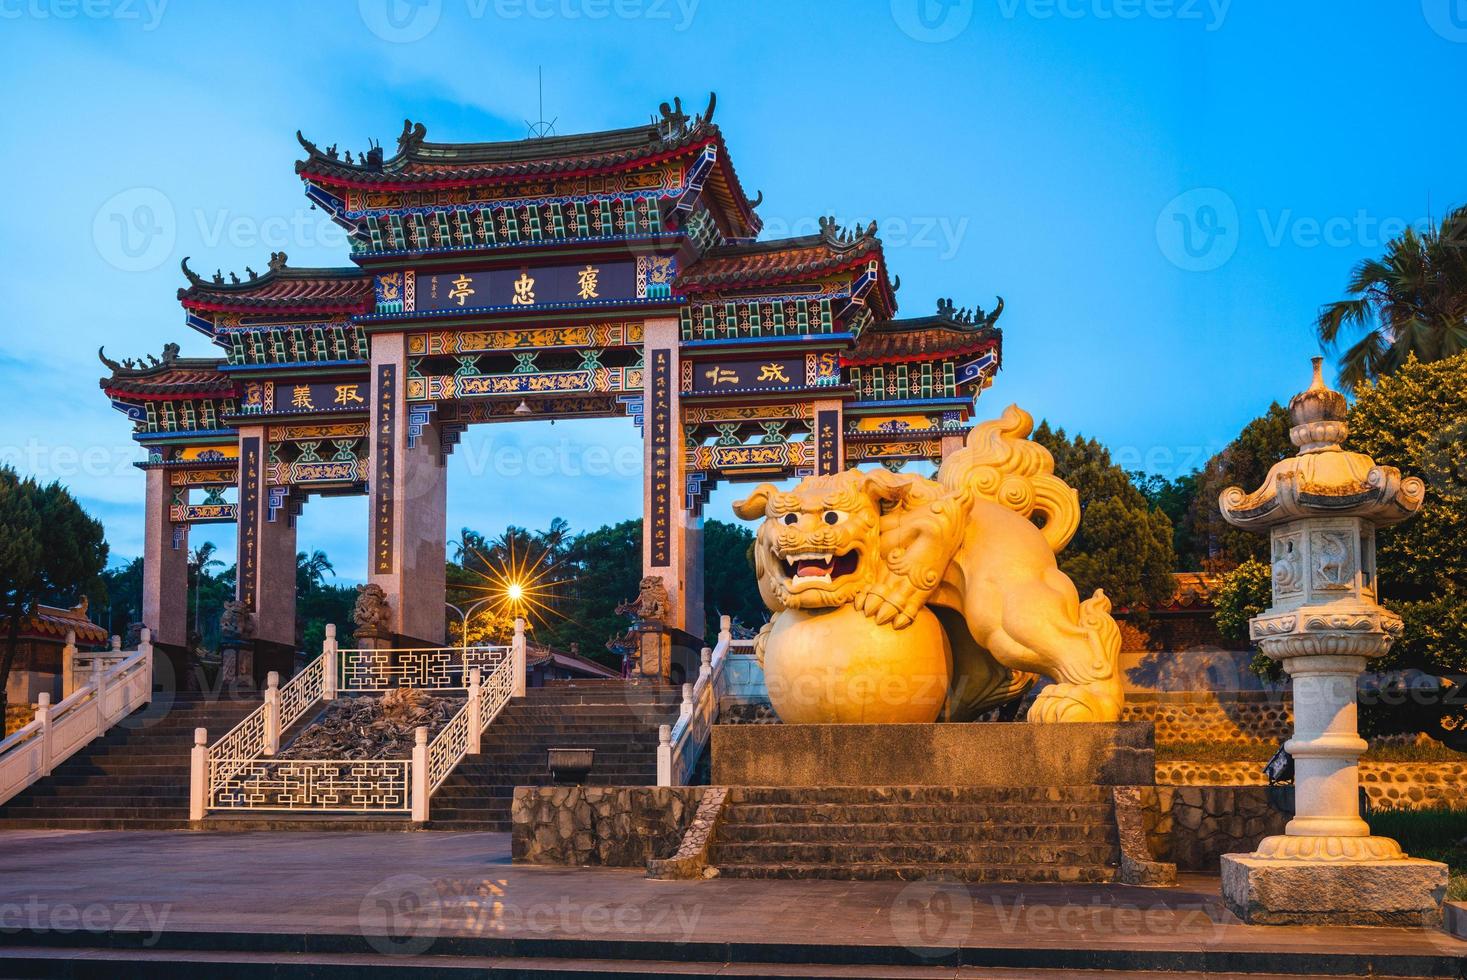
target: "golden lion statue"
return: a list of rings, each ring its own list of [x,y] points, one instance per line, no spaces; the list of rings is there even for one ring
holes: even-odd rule
[[[1081,517],[1077,494],[1053,473],[1053,458],[1045,448],[1028,440],[1034,419],[1015,405],[998,419],[975,426],[963,448],[945,457],[935,479],[877,469],[806,478],[789,493],[763,483],[733,508],[745,521],[763,518],[753,551],[760,594],[774,614],[755,642],[775,709],[787,723],[854,721],[965,721],[1023,694],[1042,675],[1055,681],[1039,693],[1027,715],[1034,722],[1117,721],[1124,698],[1117,673],[1121,636],[1102,590],[1082,603],[1072,582],[1058,567],[1055,556],[1073,537]]]

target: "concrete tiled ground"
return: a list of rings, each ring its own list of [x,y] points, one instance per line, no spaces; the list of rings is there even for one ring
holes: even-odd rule
[[[1044,885],[958,886],[933,883],[732,880],[649,881],[636,870],[536,868],[510,865],[508,835],[460,833],[242,833],[12,831],[0,833],[0,931],[89,928],[100,932],[128,917],[128,927],[146,930],[389,936],[400,952],[441,951],[457,936],[738,943],[834,943],[915,947],[991,947],[1328,952],[1367,951],[1467,956],[1467,944],[1429,930],[1251,927],[1240,924],[1218,904],[1216,878],[1190,877],[1177,889]]]

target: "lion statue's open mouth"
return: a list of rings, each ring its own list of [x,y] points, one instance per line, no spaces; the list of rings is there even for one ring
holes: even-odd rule
[[[838,580],[856,574],[860,563],[860,553],[857,549],[840,554],[810,552],[788,555],[777,555],[783,563],[784,575],[790,580],[789,589],[797,590],[809,587],[823,587],[835,585]]]

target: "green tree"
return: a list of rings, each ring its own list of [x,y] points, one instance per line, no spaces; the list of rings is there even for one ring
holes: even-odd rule
[[[1249,492],[1259,487],[1274,464],[1297,451],[1288,437],[1291,424],[1287,409],[1274,402],[1263,415],[1249,422],[1232,442],[1210,459],[1194,478],[1195,491],[1188,503],[1183,520],[1187,555],[1197,563],[1191,566],[1225,571],[1250,559],[1268,560],[1267,537],[1232,527],[1222,518],[1218,504],[1219,494],[1230,486],[1239,486]]]
[[[216,558],[217,546],[212,542],[205,542],[189,554],[188,561],[188,573],[190,592],[190,603],[193,607],[193,633],[198,640],[202,642],[201,611],[203,606],[202,585],[212,569],[224,567],[224,563]]]
[[[1095,440],[1079,436],[1072,438],[1042,422],[1032,439],[1047,448],[1055,458],[1055,473],[1078,492],[1083,511],[1077,535],[1059,556],[1060,568],[1073,579],[1083,598],[1101,587],[1116,607],[1143,608],[1169,601],[1175,589],[1171,573],[1175,565],[1172,526],[1165,513],[1153,507],[1122,468],[1113,463],[1109,452]]]
[[[1462,611],[1467,601],[1467,353],[1429,364],[1410,357],[1391,376],[1360,385],[1349,417],[1348,449],[1371,455],[1378,463],[1398,467],[1405,475],[1421,477],[1427,484],[1426,499],[1418,514],[1404,522],[1378,532],[1377,563],[1381,597],[1404,617],[1407,629],[1379,668],[1419,668],[1435,674],[1467,674],[1467,630]]]
[[[7,633],[0,659],[0,701],[14,665],[23,619],[39,601],[69,606],[98,588],[108,555],[102,525],[88,515],[59,482],[43,486],[7,467],[0,467],[0,605],[7,618]]]
[[[1241,644],[1251,645],[1249,620],[1269,607],[1272,601],[1271,568],[1266,562],[1250,559],[1223,575],[1213,594],[1214,621],[1223,637]],[[1282,667],[1278,662],[1258,652],[1249,668],[1257,674],[1272,679],[1282,678]]]
[[[1428,363],[1467,352],[1467,207],[1459,207],[1443,219],[1438,227],[1419,232],[1412,227],[1387,244],[1384,257],[1364,260],[1355,267],[1346,286],[1352,297],[1322,306],[1316,325],[1320,341],[1332,352],[1349,337],[1358,337],[1339,357],[1339,382],[1347,391],[1400,370],[1411,357]]]
[[[720,615],[728,615],[746,626],[757,626],[767,619],[769,614],[758,592],[750,550],[754,542],[752,527],[709,519],[704,524],[704,599],[706,618],[705,637],[711,641],[717,636]]]

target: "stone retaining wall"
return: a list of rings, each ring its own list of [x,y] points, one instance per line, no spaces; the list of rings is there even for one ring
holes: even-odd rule
[[[1157,744],[1184,742],[1233,743],[1266,741],[1276,744],[1292,735],[1292,702],[1287,697],[1250,692],[1220,698],[1212,694],[1129,695],[1122,709],[1122,720],[1153,722]]]
[[[1143,802],[1148,808],[1148,828],[1153,856],[1158,860],[1174,862],[1179,870],[1217,874],[1221,854],[1251,852],[1263,837],[1283,833],[1285,825],[1292,815],[1293,797],[1292,787],[1270,788],[1266,786],[1162,786],[1141,788]]]
[[[549,787],[516,787],[512,804],[512,857],[515,862],[571,866],[646,867],[650,860],[675,855],[708,787],[659,787],[553,786]]]
[[[1360,781],[1372,806],[1422,809],[1440,806],[1467,807],[1467,763],[1366,762],[1359,763]],[[1260,762],[1229,762],[1209,763],[1174,761],[1156,763],[1156,780],[1159,785],[1185,787],[1242,787],[1267,786]]]

